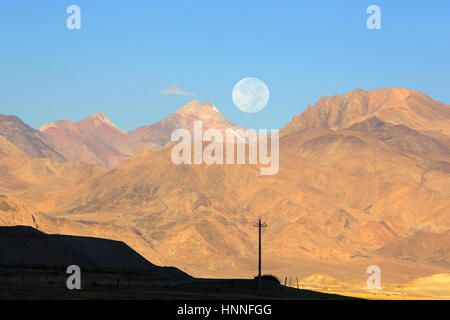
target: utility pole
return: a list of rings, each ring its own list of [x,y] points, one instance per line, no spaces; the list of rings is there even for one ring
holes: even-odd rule
[[[261,219],[258,219],[258,222],[253,226],[258,227],[259,235],[259,248],[258,267],[258,292],[260,295],[262,291],[261,272],[261,228],[263,227],[267,227],[267,225],[266,223],[262,223]]]

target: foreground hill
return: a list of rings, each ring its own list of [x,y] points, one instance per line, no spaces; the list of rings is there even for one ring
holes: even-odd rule
[[[85,237],[95,237],[104,238],[121,241],[125,239],[126,243],[133,247],[133,249],[139,252],[146,252],[146,257],[153,257],[152,261],[157,264],[164,264],[152,248],[152,241],[133,226],[129,225],[117,225],[106,221],[70,220],[62,218],[49,217],[44,214],[35,208],[14,197],[4,195],[0,195],[0,226],[11,226],[24,225],[29,226],[46,233],[68,234]]]
[[[105,239],[59,235],[48,235],[28,226],[16,226],[12,227],[0,227],[0,299],[169,299],[238,299],[261,298],[257,293],[258,281],[242,279],[196,279],[173,267],[159,267],[149,262],[124,243]],[[300,299],[348,299],[342,296],[288,288],[272,281],[264,281],[264,296],[273,299],[281,298]],[[67,275],[66,270],[69,265],[78,265],[81,269],[81,290],[68,290],[66,286]]]
[[[108,270],[126,270],[145,271],[155,273],[159,273],[161,277],[176,279],[187,279],[188,275],[175,268],[167,268],[155,266],[122,242],[104,239],[63,235],[49,235],[27,226],[15,226],[13,227],[0,227],[0,265],[23,267],[41,266],[52,267],[67,267],[71,265],[77,265],[81,268]]]

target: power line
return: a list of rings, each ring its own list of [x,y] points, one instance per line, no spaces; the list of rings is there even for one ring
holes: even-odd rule
[[[258,227],[259,235],[259,245],[258,264],[258,291],[260,295],[262,291],[261,272],[261,228],[266,227],[267,227],[267,224],[266,223],[262,223],[261,219],[258,219],[258,221],[254,226],[254,227]]]

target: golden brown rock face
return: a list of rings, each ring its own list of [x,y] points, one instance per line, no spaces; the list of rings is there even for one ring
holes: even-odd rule
[[[385,88],[381,89],[368,91],[357,89],[341,96],[335,95],[331,97],[324,97],[317,102],[314,107],[308,106],[306,110],[301,114],[293,118],[283,129],[285,134],[306,128],[346,128],[356,123],[361,122],[371,117],[376,117],[383,121],[396,125],[401,124],[413,129],[425,132],[436,133],[442,133],[448,137],[450,133],[448,121],[450,117],[450,111],[448,105],[442,103],[432,99],[420,92],[403,88]]]
[[[260,176],[259,165],[175,165],[171,162],[170,147],[136,153],[119,167],[109,170],[92,166],[84,181],[66,178],[53,188],[45,188],[32,181],[27,174],[9,170],[2,173],[14,177],[16,189],[4,187],[4,192],[31,206],[48,221],[47,226],[69,234],[105,237],[122,240],[156,264],[174,265],[195,276],[254,276],[257,259],[257,233],[252,224],[261,216],[270,226],[263,231],[263,270],[283,277],[302,277],[318,273],[327,274],[340,279],[367,279],[366,268],[372,264],[380,265],[385,281],[404,282],[434,273],[450,271],[450,253],[447,240],[450,223],[450,106],[435,101],[416,91],[389,88],[371,91],[356,90],[342,96],[325,97],[296,117],[282,129],[283,135],[280,141],[280,171],[274,176]],[[141,141],[165,145],[168,132],[174,128],[185,127],[190,130],[197,108],[210,108],[195,101],[184,110],[171,116],[150,128],[136,129],[133,135],[141,136]],[[208,112],[200,112],[211,125],[230,125],[226,119]],[[88,170],[71,165],[81,172]]]

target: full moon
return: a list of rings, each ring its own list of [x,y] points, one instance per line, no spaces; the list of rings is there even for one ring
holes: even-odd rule
[[[232,98],[235,105],[242,111],[249,113],[253,113],[261,111],[267,104],[269,99],[269,91],[267,87],[264,82],[256,78],[248,77],[243,79],[236,83],[233,89],[232,94]]]

